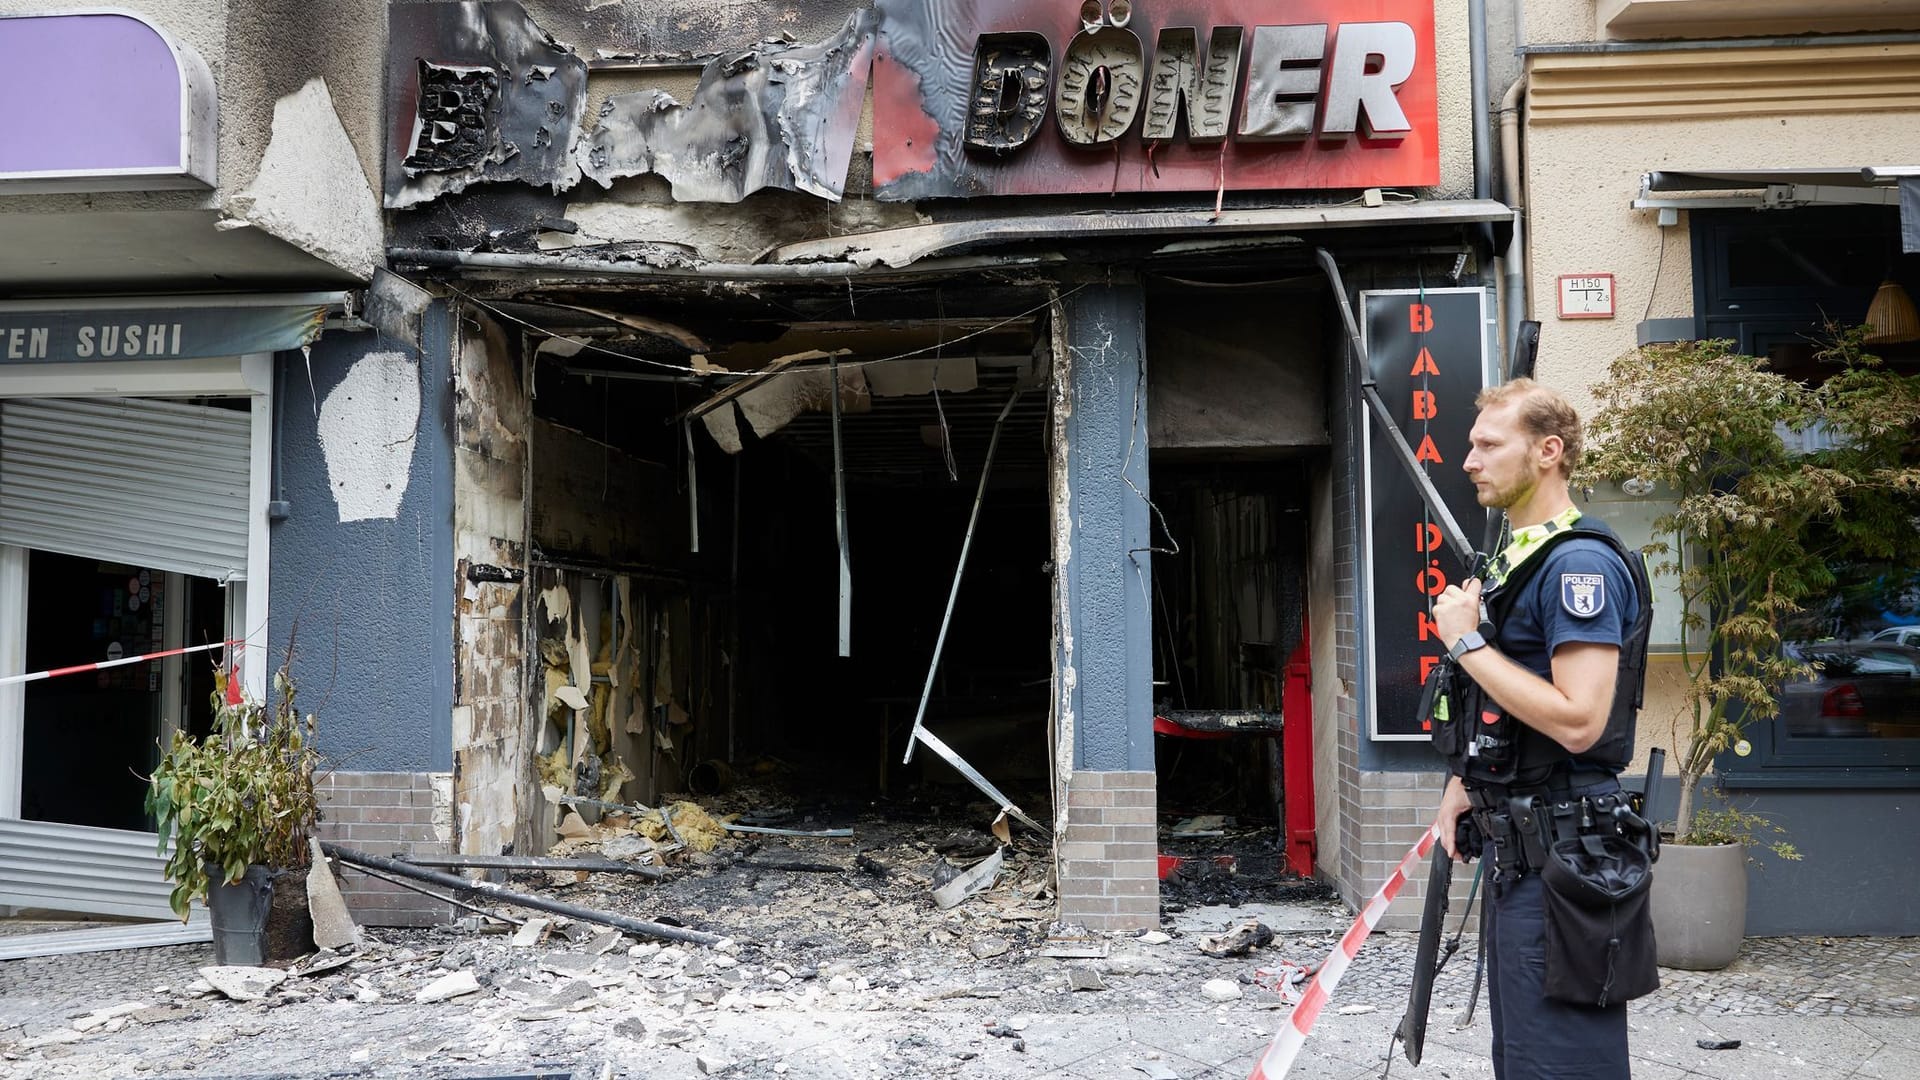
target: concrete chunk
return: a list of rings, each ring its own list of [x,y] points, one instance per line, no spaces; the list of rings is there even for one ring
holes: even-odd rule
[[[443,977],[424,987],[414,995],[416,1003],[434,1003],[477,992],[481,989],[476,977],[471,970],[462,970]]]
[[[216,991],[233,1000],[240,1001],[261,1000],[289,977],[287,972],[270,968],[234,965],[217,965],[199,968],[199,973]]]
[[[311,864],[306,880],[306,889],[315,946],[323,950],[340,950],[358,944],[359,931],[349,911],[317,838],[309,838]]]

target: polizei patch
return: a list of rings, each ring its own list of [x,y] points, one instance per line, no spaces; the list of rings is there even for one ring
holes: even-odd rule
[[[1575,617],[1588,618],[1599,614],[1605,607],[1605,580],[1603,575],[1567,573],[1561,575],[1561,597],[1564,608]]]

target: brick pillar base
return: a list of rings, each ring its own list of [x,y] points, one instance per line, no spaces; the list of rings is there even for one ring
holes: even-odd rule
[[[1158,851],[1156,821],[1156,777],[1153,771],[1075,771],[1067,786],[1067,826],[1056,847],[1061,921],[1081,924],[1093,931],[1129,931],[1159,927]]]
[[[451,850],[451,774],[399,772],[334,772],[315,779],[322,812],[316,835],[364,853],[399,858],[417,854],[445,854]],[[336,862],[342,893],[355,920],[366,926],[427,926],[448,923],[456,912],[450,905]]]

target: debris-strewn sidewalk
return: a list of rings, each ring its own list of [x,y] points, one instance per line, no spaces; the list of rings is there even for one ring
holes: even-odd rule
[[[854,838],[737,833],[703,851],[671,840],[636,845],[625,830],[584,830],[575,847],[605,857],[653,858],[681,846],[665,877],[545,870],[505,874],[507,886],[585,908],[704,930],[724,938],[716,947],[640,938],[589,922],[515,908],[428,930],[365,929],[360,943],[269,969],[216,970],[208,944],[0,961],[0,1075],[35,1079],[119,1077],[624,1077],[1023,1078],[1242,1080],[1353,916],[1316,884],[1277,877],[1272,857],[1195,861],[1165,886],[1161,930],[1108,938],[1053,924],[1045,842],[893,813],[885,823],[862,817]],[[1664,990],[1633,1005],[1635,1077],[1920,1076],[1920,940],[1754,939],[1727,972],[1667,972]],[[1321,1017],[1292,1075],[1354,1080],[1381,1075],[1412,972],[1413,935],[1387,933],[1369,939]],[[1454,1028],[1474,979],[1471,937],[1437,984],[1424,1062],[1417,1070],[1394,1056],[1395,1076],[1488,1076],[1486,1001],[1465,1029]],[[801,815],[775,826],[802,833],[833,824]]]
[[[795,923],[791,938],[729,943],[713,950],[639,941],[578,923],[493,935],[460,928],[376,932],[351,956],[312,959],[263,979],[212,970],[208,945],[13,961],[1,967],[0,1047],[6,1075],[32,1078],[134,1076],[480,1076],[566,1074],[576,1077],[785,1076],[812,1077],[1243,1077],[1289,1006],[1255,972],[1323,953],[1344,913],[1304,903],[1266,912],[1275,923],[1325,923],[1328,929],[1281,932],[1267,945],[1224,959],[1202,953],[1199,934],[1182,930],[1053,951],[1041,935],[986,947],[963,933],[863,925],[838,958],[817,959],[817,942],[843,931],[822,911]],[[1906,940],[1755,939],[1731,970],[1710,974],[1667,972],[1667,988],[1634,1006],[1636,1076],[1911,1075],[1920,1061],[1920,1016],[1914,999],[1920,942]],[[1295,1076],[1378,1076],[1411,965],[1411,935],[1382,933],[1369,941],[1316,1030]],[[1396,1058],[1396,1074],[1485,1075],[1485,1002],[1469,1030],[1449,1031],[1471,979],[1471,939],[1441,980],[1425,1064],[1415,1071]],[[1231,928],[1247,912],[1205,908],[1182,914],[1181,923]],[[1736,1050],[1704,1051],[1697,1043],[1739,1039]]]

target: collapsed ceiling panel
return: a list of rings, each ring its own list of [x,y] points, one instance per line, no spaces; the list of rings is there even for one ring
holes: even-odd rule
[[[756,190],[769,187],[801,191],[837,201],[842,195],[864,99],[873,41],[874,13],[863,9],[851,16],[839,34],[815,45],[797,46],[775,41],[721,55],[707,64],[691,103],[683,104],[660,90],[610,96],[602,106],[598,126],[579,149],[581,171],[605,187],[619,178],[652,173],[669,180],[676,200],[734,203]]]
[[[563,190],[578,182],[579,172],[573,156],[586,103],[586,63],[570,49],[554,40],[514,0],[465,0],[453,3],[399,4],[389,6],[388,99],[391,104],[385,179],[385,203],[390,208],[410,207],[479,182],[518,181]]]

